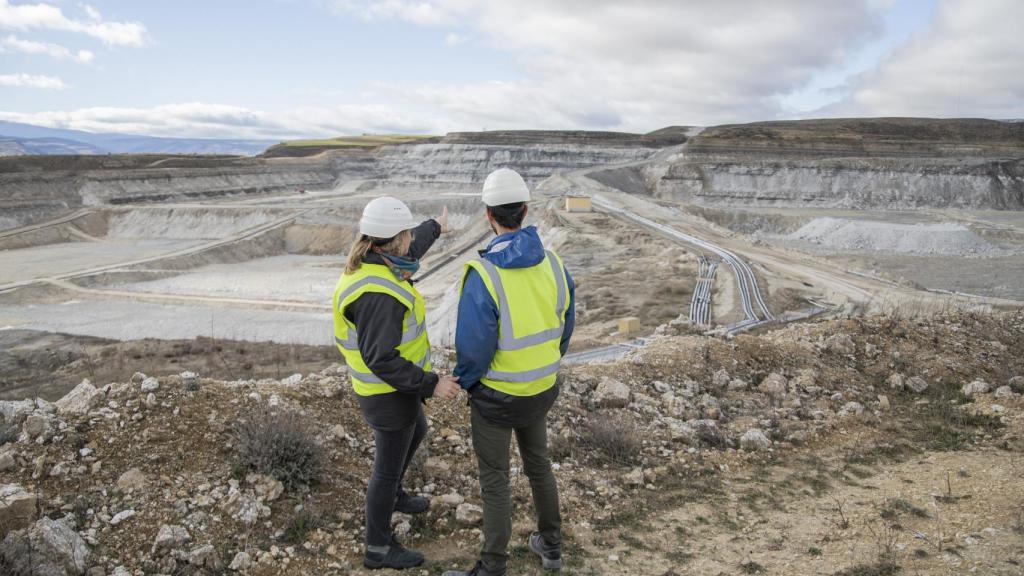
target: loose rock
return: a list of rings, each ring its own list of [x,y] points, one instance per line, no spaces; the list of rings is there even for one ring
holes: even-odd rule
[[[598,407],[611,408],[624,408],[629,404],[631,397],[631,390],[625,383],[609,378],[603,378],[598,385],[595,391],[594,398],[594,402]]]
[[[190,535],[184,527],[176,525],[165,525],[159,529],[152,548],[152,553],[155,554],[161,551],[169,551],[178,548],[191,539]]]
[[[778,399],[785,395],[788,389],[788,383],[786,378],[780,374],[774,372],[766,376],[759,385],[759,389],[773,399]]]
[[[140,490],[146,486],[146,475],[138,468],[131,468],[120,476],[117,482],[118,488],[128,492]]]
[[[915,393],[920,394],[924,392],[928,389],[929,385],[927,381],[922,378],[918,376],[914,376],[906,380],[906,387]]]
[[[962,393],[967,396],[974,396],[988,393],[990,390],[989,384],[982,380],[978,379],[964,385],[961,389]]]
[[[752,451],[761,451],[769,449],[772,445],[770,440],[761,429],[753,428],[744,433],[740,439],[740,446],[743,450]]]
[[[103,392],[94,387],[88,380],[84,380],[63,397],[55,402],[58,413],[62,416],[75,415],[85,415],[101,401],[103,397]]]
[[[0,537],[7,532],[5,531],[20,529],[30,525],[36,511],[36,505],[37,499],[35,495],[26,491],[21,485],[15,484],[0,485]]]
[[[461,525],[468,527],[476,526],[482,523],[483,515],[483,511],[481,507],[470,503],[461,503],[456,510],[456,521]]]
[[[37,558],[36,562],[40,574],[61,574],[69,576],[78,576],[83,574],[88,567],[88,560],[90,553],[88,546],[78,533],[65,522],[43,517],[33,525],[29,532],[29,540]]]
[[[148,377],[142,381],[140,386],[143,393],[147,393],[154,392],[159,389],[160,386],[159,382],[156,378]]]

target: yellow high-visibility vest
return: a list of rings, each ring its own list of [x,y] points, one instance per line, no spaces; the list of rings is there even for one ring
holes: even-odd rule
[[[351,274],[342,274],[335,288],[333,299],[334,331],[336,343],[348,366],[354,390],[358,395],[367,396],[395,392],[396,390],[371,372],[360,353],[357,340],[356,326],[345,317],[345,309],[362,295],[368,293],[381,293],[391,295],[406,307],[403,323],[401,344],[397,348],[400,356],[427,371],[431,370],[430,347],[426,331],[425,304],[421,295],[411,283],[397,280],[387,265],[363,263],[358,271]]]
[[[483,258],[471,260],[465,266],[462,284],[471,269],[479,274],[499,311],[499,338],[496,352],[491,364],[481,383],[493,389],[515,396],[534,396],[551,388],[555,383],[561,359],[560,344],[568,308],[568,282],[564,266],[559,257],[547,250],[545,259],[537,265],[526,268],[499,268]]]

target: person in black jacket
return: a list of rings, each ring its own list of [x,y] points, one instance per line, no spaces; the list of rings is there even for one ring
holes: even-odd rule
[[[429,506],[428,499],[406,493],[401,484],[405,473],[427,430],[427,423],[421,404],[432,396],[454,397],[460,388],[452,376],[442,377],[403,357],[398,349],[403,342],[403,331],[410,308],[394,296],[380,292],[365,292],[343,307],[336,290],[335,305],[349,325],[354,325],[359,355],[371,373],[360,378],[382,383],[394,389],[388,393],[356,394],[363,417],[373,430],[376,452],[366,497],[366,551],[363,565],[369,568],[401,568],[417,566],[425,560],[421,553],[404,548],[391,533],[392,511],[414,514],[425,512]],[[346,270],[347,275],[366,264],[384,265],[393,272],[400,291],[418,267],[416,263],[430,248],[441,233],[447,230],[447,209],[439,219],[425,221],[410,230],[406,228],[388,239],[361,234],[352,248]],[[405,217],[412,223],[408,208],[397,199],[386,198]],[[360,229],[374,231],[372,224],[368,228],[366,211]]]

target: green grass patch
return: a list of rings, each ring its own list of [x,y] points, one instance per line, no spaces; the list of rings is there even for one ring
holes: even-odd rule
[[[359,136],[350,136],[327,139],[292,140],[283,142],[283,146],[294,147],[336,147],[340,148],[351,147],[376,147],[384,145],[409,143],[432,137],[428,135],[407,135],[393,134],[377,135],[366,134]]]

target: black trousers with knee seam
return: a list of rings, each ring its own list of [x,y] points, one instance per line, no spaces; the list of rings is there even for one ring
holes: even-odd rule
[[[366,546],[385,546],[391,542],[391,518],[397,498],[402,490],[402,480],[415,453],[426,434],[428,424],[421,406],[416,418],[408,427],[392,431],[374,429],[374,435],[376,451],[373,467],[367,489],[365,514],[366,518]]]

